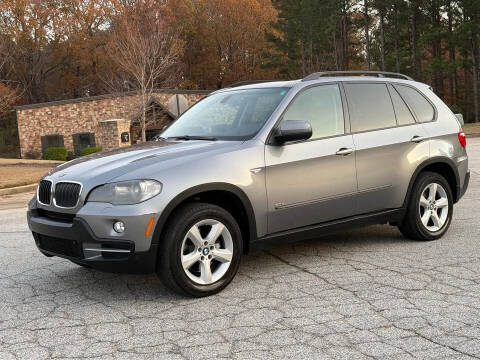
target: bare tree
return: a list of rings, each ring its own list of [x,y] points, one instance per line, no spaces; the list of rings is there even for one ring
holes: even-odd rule
[[[20,93],[17,88],[13,86],[13,82],[9,81],[6,77],[6,64],[10,57],[9,51],[8,51],[5,39],[0,38],[0,115],[5,113],[15,102],[18,98]]]
[[[154,89],[159,85],[169,80],[168,72],[178,61],[182,47],[182,43],[167,24],[164,14],[164,5],[158,1],[152,0],[143,0],[132,7],[127,7],[120,17],[118,23],[115,24],[111,42],[107,46],[112,59],[130,80],[131,85],[141,93],[142,107],[141,131],[142,141],[146,141],[145,120],[146,106],[152,95]]]

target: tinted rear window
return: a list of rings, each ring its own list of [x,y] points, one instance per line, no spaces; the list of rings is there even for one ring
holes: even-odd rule
[[[391,99],[385,84],[345,84],[345,88],[350,112],[352,132],[366,131],[397,126]]]
[[[402,97],[410,107],[414,113],[416,117],[419,122],[428,122],[433,120],[435,115],[435,111],[433,107],[425,98],[420,92],[411,87],[396,84],[394,86]]]
[[[408,107],[395,89],[391,86],[389,86],[390,93],[394,107],[395,113],[397,120],[397,125],[403,125],[412,124],[416,122],[413,116]]]

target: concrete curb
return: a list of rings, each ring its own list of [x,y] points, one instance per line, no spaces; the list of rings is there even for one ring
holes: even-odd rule
[[[36,183],[34,184],[25,185],[21,186],[13,187],[8,188],[0,189],[0,195],[7,195],[20,193],[33,191],[36,189],[37,185]]]

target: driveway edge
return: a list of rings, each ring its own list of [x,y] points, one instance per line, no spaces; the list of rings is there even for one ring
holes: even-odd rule
[[[21,186],[13,187],[8,188],[0,189],[0,195],[7,195],[20,193],[34,191],[36,188],[37,184],[35,183],[33,184],[25,185]]]

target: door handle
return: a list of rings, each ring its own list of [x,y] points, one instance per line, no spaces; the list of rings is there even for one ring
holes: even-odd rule
[[[336,155],[342,156],[346,156],[354,152],[354,149],[350,148],[343,148],[339,149],[336,153]]]
[[[418,143],[423,142],[421,141],[427,140],[427,138],[422,136],[415,135],[411,140],[411,142]]]

